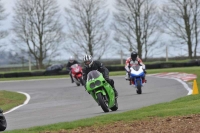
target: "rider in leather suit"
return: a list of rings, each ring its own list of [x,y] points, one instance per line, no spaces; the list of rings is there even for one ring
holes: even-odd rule
[[[69,59],[68,64],[67,62],[66,68],[69,72],[69,73],[71,80],[72,84],[74,81],[72,77],[71,68],[71,66],[75,64],[79,64],[79,62],[75,60],[73,56],[70,56]]]
[[[115,93],[116,98],[118,97],[118,93],[116,89],[115,88],[114,84],[114,80],[109,78],[109,71],[101,62],[96,60],[97,61],[94,61],[91,55],[85,55],[83,59],[84,63],[83,74],[83,79],[85,83],[87,79],[87,75],[90,71],[95,70],[97,70],[103,74],[103,76],[108,83],[112,86]]]
[[[126,74],[126,80],[130,80],[130,67],[133,65],[139,65],[143,67],[143,70],[146,75],[146,71],[145,66],[141,59],[138,57],[138,53],[134,51],[131,53],[131,57],[129,57],[126,61],[125,65],[125,69],[127,73]],[[144,79],[146,83],[145,76],[144,78]]]

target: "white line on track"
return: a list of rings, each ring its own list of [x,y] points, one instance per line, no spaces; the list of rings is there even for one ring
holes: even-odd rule
[[[6,114],[11,112],[27,104],[28,104],[28,103],[30,99],[31,98],[29,94],[22,92],[17,92],[23,94],[26,96],[26,101],[22,104],[16,107],[15,107],[8,111],[2,114]]]
[[[168,77],[159,77],[152,75],[148,75],[150,76],[158,78],[161,78],[172,79],[176,80],[181,83],[188,92],[187,96],[188,95],[191,95],[192,94],[192,90],[188,85],[188,84],[180,79],[176,78]]]
[[[187,96],[188,95],[191,95],[193,90],[190,88],[186,82],[178,78],[166,77],[160,77],[155,75],[157,74],[148,74],[145,76],[149,76],[159,78],[163,78],[176,80],[181,83],[188,92]],[[113,77],[123,77],[120,75],[118,76],[110,76]],[[122,76],[125,77],[125,76],[126,75]]]

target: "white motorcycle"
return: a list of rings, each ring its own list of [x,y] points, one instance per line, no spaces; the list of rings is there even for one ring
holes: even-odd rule
[[[131,67],[130,70],[131,70],[130,75],[130,84],[135,86],[137,88],[136,92],[138,93],[136,94],[142,94],[142,87],[146,81],[144,80],[145,74],[143,69],[142,66],[138,65],[135,65]]]

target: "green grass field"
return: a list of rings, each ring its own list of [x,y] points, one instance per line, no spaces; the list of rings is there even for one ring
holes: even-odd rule
[[[182,115],[195,114],[199,113],[200,109],[200,95],[198,94],[199,95],[194,95],[186,96],[182,98],[180,98],[171,102],[163,103],[154,105],[136,110],[115,114],[109,114],[109,113],[105,115],[92,118],[89,118],[71,122],[58,123],[56,124],[38,127],[35,127],[27,129],[20,130],[6,131],[6,133],[38,133],[42,131],[59,131],[60,129],[64,129],[68,130],[69,129],[73,129],[79,127],[91,126],[95,124],[96,125],[102,125],[107,123],[111,123],[115,121],[130,121],[144,119],[148,119],[148,117],[157,116],[159,117],[174,116]],[[147,70],[148,74],[164,72],[178,72],[191,73],[195,74],[199,77],[200,75],[200,67],[189,67],[185,68],[179,68],[159,69]],[[121,71],[117,72],[110,72],[110,76],[123,75],[125,75],[125,71]],[[51,76],[51,78],[63,78],[63,76]],[[198,78],[197,79],[198,87],[200,84],[200,79]]]
[[[26,96],[20,93],[14,92],[3,90],[1,91],[0,92],[0,108],[3,109],[4,113],[5,112],[11,109],[12,108],[17,106],[23,104],[23,103],[26,99]]]

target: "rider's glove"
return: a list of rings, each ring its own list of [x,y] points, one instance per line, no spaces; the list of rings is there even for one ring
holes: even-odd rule
[[[103,72],[103,76],[105,80],[109,80],[109,76],[104,73]]]

